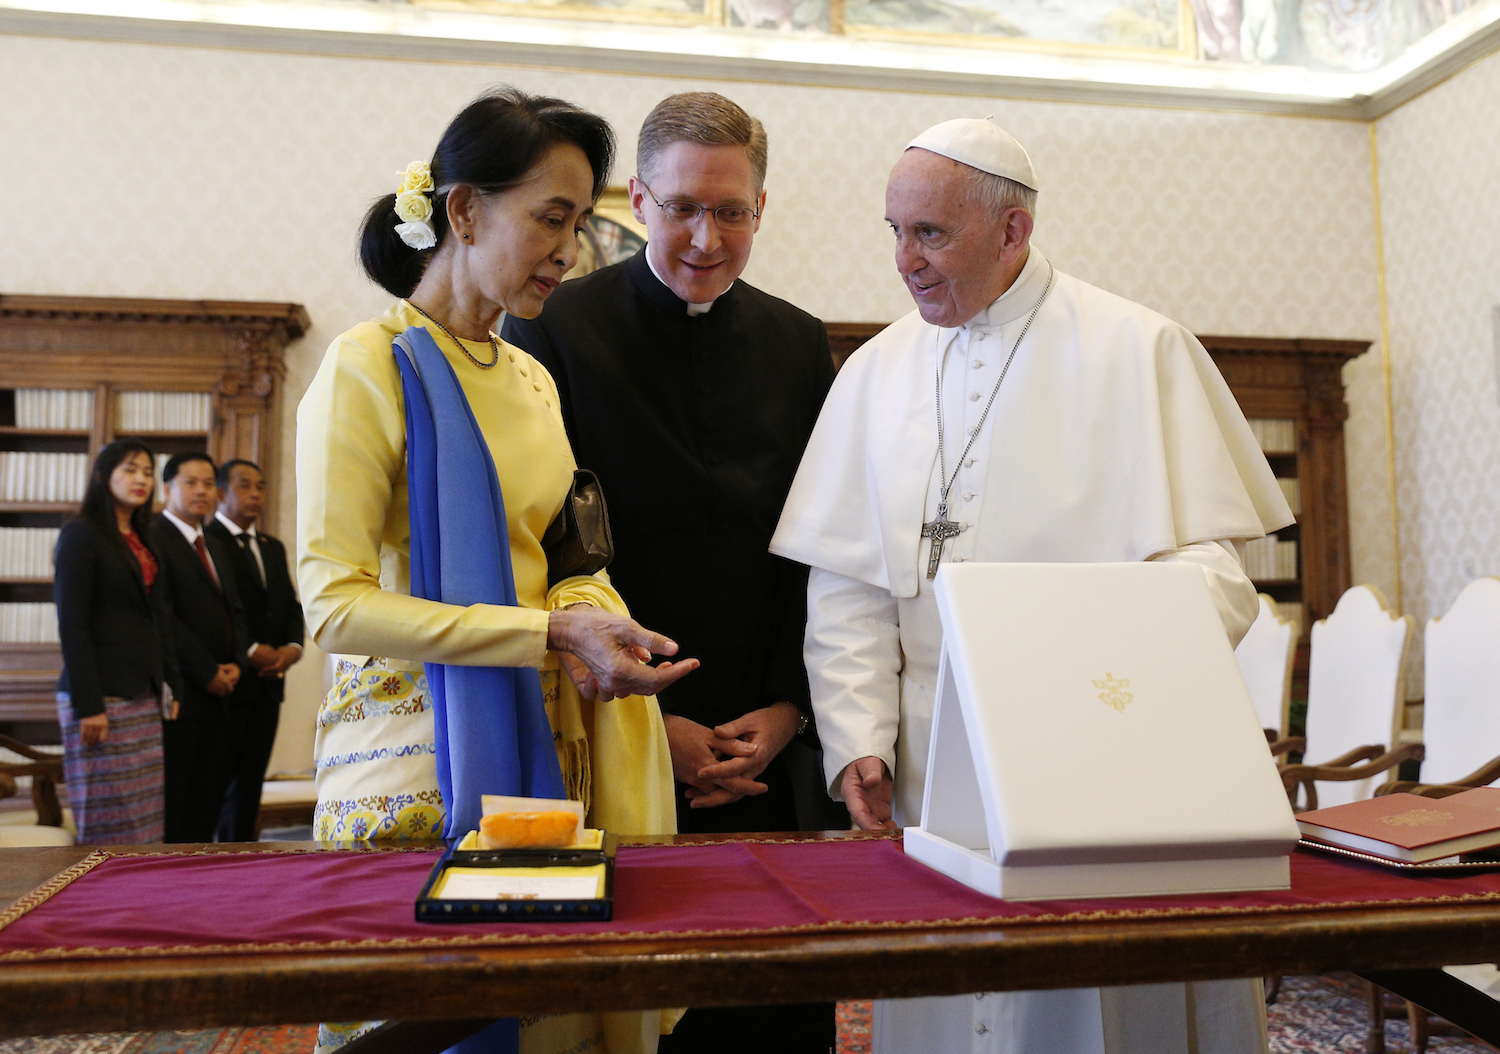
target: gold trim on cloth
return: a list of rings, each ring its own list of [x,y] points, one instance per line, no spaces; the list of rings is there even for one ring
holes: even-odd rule
[[[121,947],[48,948],[0,953],[0,962],[77,959],[152,958],[295,952],[401,950],[632,941],[735,936],[771,936],[828,933],[901,932],[940,929],[973,929],[1074,922],[1276,914],[1285,915],[1333,910],[1500,902],[1500,891],[1431,897],[1253,906],[1208,906],[1084,911],[1026,916],[971,916],[951,919],[873,922],[819,922],[769,927],[561,934],[490,934],[330,941],[258,942],[240,944]],[[63,872],[17,902],[1,917],[7,925],[113,855],[100,851]],[[700,844],[776,844],[807,839],[734,839]],[[378,847],[371,852],[432,852],[431,847]],[[236,855],[210,852],[164,853],[132,853],[119,856]],[[691,848],[667,843],[650,843],[670,848]],[[12,917],[9,913],[24,902],[29,903]],[[283,853],[318,850],[270,850]]]
[[[111,855],[97,849],[81,860],[53,876],[39,886],[11,903],[4,911],[0,911],[0,931],[61,891],[74,881],[109,859]]]

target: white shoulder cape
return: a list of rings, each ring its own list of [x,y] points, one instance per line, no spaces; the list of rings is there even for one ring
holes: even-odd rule
[[[1186,329],[1148,309],[1061,273],[1021,346],[992,410],[988,485],[1003,500],[987,504],[976,558],[999,561],[1136,561],[1198,541],[1257,538],[1294,522],[1282,492],[1228,387],[1199,341]],[[770,547],[781,556],[875,585],[903,598],[917,595],[925,506],[938,457],[933,383],[938,342],[950,338],[912,312],[875,337],[845,363],[821,412]],[[1007,351],[1021,329],[1015,319],[995,331]]]

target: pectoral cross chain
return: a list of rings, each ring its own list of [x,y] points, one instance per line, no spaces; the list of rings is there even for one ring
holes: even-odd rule
[[[939,566],[944,545],[947,540],[957,537],[963,530],[963,526],[947,518],[947,502],[940,502],[934,520],[922,524],[922,537],[932,539],[927,574],[929,580],[934,578]]]
[[[936,329],[935,366],[935,400],[939,463],[939,502],[935,519],[923,524],[921,536],[931,539],[927,579],[935,579],[945,542],[958,536],[966,527],[948,519],[948,496],[969,453],[981,433],[1003,382],[1021,344],[1035,319],[1053,284],[1055,270],[1049,269],[1048,279],[1031,313],[1011,349],[977,423],[968,429],[969,439],[959,455],[952,476],[947,472],[942,380],[943,376],[942,329]]]

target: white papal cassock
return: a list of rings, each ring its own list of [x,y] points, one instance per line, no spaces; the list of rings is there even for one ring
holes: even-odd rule
[[[1294,522],[1284,498],[1230,391],[1200,343],[1186,329],[1142,307],[1058,272],[949,494],[949,516],[966,528],[943,548],[943,561],[1094,562],[1170,559],[1200,564],[1233,644],[1245,633],[1258,611],[1255,589],[1240,567],[1237,545]],[[950,476],[1052,268],[1035,246],[1015,284],[985,310],[958,329],[939,329],[912,312],[876,337],[845,364],[822,411],[770,548],[811,568],[806,657],[829,787],[837,797],[843,768],[862,756],[882,757],[895,776],[894,819],[901,826],[919,823],[941,636],[921,525],[936,514],[940,486],[935,398],[937,366],[941,363],[945,438]],[[874,1022],[875,1054],[971,1050],[1004,1054],[1239,1054],[1266,1050],[1260,982],[1249,980],[877,1001]]]

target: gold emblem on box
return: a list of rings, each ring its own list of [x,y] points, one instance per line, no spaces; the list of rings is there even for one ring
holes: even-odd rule
[[[1417,809],[1406,813],[1379,818],[1383,824],[1393,826],[1441,826],[1452,820],[1452,813],[1426,809]]]
[[[1134,698],[1133,694],[1125,690],[1131,684],[1128,679],[1114,679],[1111,673],[1107,671],[1103,680],[1093,680],[1094,686],[1103,690],[1098,699],[1122,713],[1125,708]]]

